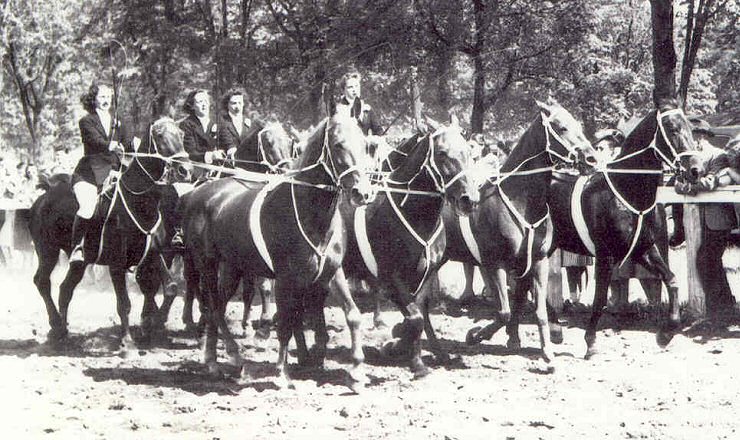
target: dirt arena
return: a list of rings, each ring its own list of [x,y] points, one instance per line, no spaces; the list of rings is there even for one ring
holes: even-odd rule
[[[30,270],[3,271],[3,319],[0,325],[0,394],[2,398],[2,438],[127,439],[274,439],[278,438],[365,439],[585,438],[638,438],[681,439],[738,438],[740,327],[678,335],[665,351],[657,346],[649,318],[618,326],[610,315],[598,335],[602,356],[584,361],[583,317],[570,317],[574,326],[564,328],[565,343],[556,347],[555,371],[550,373],[537,358],[536,327],[530,323],[522,327],[523,351],[514,353],[505,348],[506,336],[503,332],[478,347],[464,345],[466,331],[475,323],[469,318],[436,314],[431,317],[445,348],[460,359],[447,366],[435,365],[432,375],[416,382],[405,365],[393,365],[371,359],[366,369],[371,382],[361,395],[354,395],[344,386],[349,359],[349,335],[339,308],[327,310],[331,339],[324,371],[293,369],[296,390],[276,389],[273,365],[277,358],[276,338],[261,343],[248,336],[239,339],[252,381],[240,382],[235,368],[225,378],[212,378],[204,368],[198,342],[185,334],[179,317],[183,302],[176,301],[168,324],[170,341],[123,356],[116,349],[115,327],[118,321],[111,287],[86,283],[77,292],[70,311],[71,342],[65,352],[55,352],[44,344],[48,324],[43,304],[31,282]],[[371,330],[372,314],[364,314],[365,346],[378,346],[389,336],[390,330]],[[239,325],[242,304],[233,303],[228,314],[238,335],[243,335]],[[138,323],[142,296],[133,292],[132,322]],[[390,325],[399,320],[400,314],[389,310],[383,316]],[[455,270],[446,271],[449,280]]]

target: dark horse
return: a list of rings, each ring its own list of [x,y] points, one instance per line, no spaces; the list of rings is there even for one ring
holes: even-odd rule
[[[577,162],[581,165],[591,166],[595,164],[594,150],[583,133],[581,124],[566,110],[550,97],[547,103],[537,102],[539,115],[522,136],[502,166],[497,177],[487,180],[481,188],[481,207],[467,218],[460,218],[449,209],[445,210],[445,226],[448,234],[447,257],[453,260],[479,265],[487,288],[498,295],[501,307],[498,319],[482,329],[477,327],[469,331],[466,339],[469,344],[492,338],[497,330],[518,318],[518,304],[525,300],[528,289],[532,287],[537,306],[536,313],[543,358],[548,362],[554,360],[547,317],[546,302],[549,263],[548,254],[552,241],[552,222],[547,199],[554,163]],[[508,276],[516,277],[513,312],[509,308]],[[512,340],[511,348],[518,348],[520,342]]]
[[[393,356],[402,355],[410,357],[412,370],[416,377],[422,377],[430,372],[421,359],[421,336],[424,326],[422,311],[428,302],[427,289],[422,288],[431,277],[435,275],[442,262],[445,246],[445,235],[441,217],[442,208],[446,200],[459,213],[465,215],[471,212],[478,203],[478,191],[466,173],[471,161],[470,149],[459,128],[454,122],[450,127],[439,127],[432,133],[413,137],[395,151],[405,154],[382,184],[378,197],[370,204],[353,210],[349,207],[341,207],[349,236],[348,249],[342,268],[337,271],[331,286],[344,297],[350,294],[344,273],[356,279],[366,279],[374,292],[383,287],[404,316],[404,320],[394,332],[401,337],[387,343],[384,352]]]
[[[296,148],[294,140],[279,123],[262,124],[255,122],[237,151],[233,160],[226,163],[232,163],[235,168],[247,171],[264,174],[283,173],[292,167],[296,152]],[[254,281],[254,285],[242,283],[242,291],[244,308],[242,322],[242,326],[246,331],[250,320],[251,304],[256,292],[260,294],[262,306],[262,312],[260,317],[258,335],[265,337],[269,332],[273,311],[271,305],[271,283],[269,279],[262,277],[257,277]],[[194,299],[197,293],[197,284],[196,280],[190,280],[187,284],[183,314],[183,321],[189,331],[196,329],[192,312]],[[226,175],[235,174],[245,179],[258,180],[264,180],[268,178],[258,175],[246,175],[242,173],[225,170]],[[201,315],[198,327],[204,326],[206,319],[206,310],[201,303]],[[196,276],[191,270],[185,274]],[[191,234],[196,232],[191,229]],[[205,227],[205,223],[199,226]]]
[[[40,264],[33,279],[46,305],[50,325],[49,340],[58,340],[66,337],[68,308],[75,288],[82,278],[87,264],[108,265],[117,298],[117,309],[122,325],[121,333],[124,345],[131,346],[129,323],[130,302],[125,279],[126,271],[132,267],[137,266],[136,279],[146,299],[142,313],[142,326],[146,335],[153,329],[164,324],[158,312],[154,296],[159,288],[164,267],[159,252],[165,233],[158,207],[162,184],[174,178],[188,178],[190,173],[187,157],[182,145],[182,133],[173,120],[164,117],[151,124],[148,132],[132,162],[113,187],[108,189],[99,199],[95,218],[99,220],[97,227],[92,227],[85,237],[85,262],[71,262],[66,276],[60,287],[58,311],[51,297],[50,275],[58,261],[60,251],[71,252],[71,232],[73,219],[78,206],[69,181],[60,180],[32,204],[30,229]]]
[[[658,333],[658,341],[662,346],[668,343],[679,323],[678,283],[656,247],[654,234],[656,191],[662,180],[662,162],[676,172],[681,172],[683,178],[694,182],[702,171],[702,164],[694,151],[696,147],[689,122],[675,100],[667,100],[658,103],[657,109],[647,115],[624,141],[620,155],[597,174],[577,179],[557,179],[551,187],[549,199],[555,230],[555,246],[573,252],[596,257],[596,288],[592,314],[585,333],[587,346],[586,359],[597,353],[595,342],[597,325],[607,301],[607,291],[613,267],[630,258],[660,276],[667,288],[669,295],[669,320]],[[510,336],[518,330],[514,328]]]
[[[344,256],[346,238],[338,208],[341,191],[347,193],[351,202],[357,205],[366,203],[372,198],[372,191],[364,170],[366,141],[355,120],[343,115],[336,115],[323,122],[311,136],[294,172],[288,178],[279,178],[268,184],[241,181],[233,178],[223,179],[204,184],[186,196],[183,205],[187,279],[202,289],[200,295],[208,304],[208,318],[204,360],[212,372],[217,372],[216,347],[219,326],[223,334],[226,348],[232,362],[241,363],[238,348],[225,321],[226,305],[241,279],[251,281],[260,276],[276,279],[276,293],[279,348],[278,368],[280,385],[291,386],[286,368],[289,340],[295,332],[298,344],[305,347],[301,329],[304,302],[324,303],[329,283]],[[351,298],[343,305],[352,334],[352,352],[356,367],[364,361],[359,332],[360,316],[359,311]],[[355,384],[363,383],[364,379],[355,367],[351,374]],[[299,353],[301,363],[306,361],[306,353]]]

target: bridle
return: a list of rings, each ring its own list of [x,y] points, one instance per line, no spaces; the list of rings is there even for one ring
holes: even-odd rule
[[[171,165],[174,163],[180,164],[184,161],[189,161],[189,157],[187,152],[181,151],[169,156],[165,156],[160,153],[154,131],[159,124],[164,124],[172,121],[167,118],[162,118],[152,123],[149,128],[148,133],[148,147],[146,153],[138,152],[129,153],[125,151],[124,155],[131,156],[150,181],[152,185],[163,185],[167,184],[167,180],[171,171]],[[157,159],[165,163],[165,167],[159,177],[153,176],[141,162],[141,157],[147,157]]]
[[[673,170],[678,171],[682,169],[680,159],[685,156],[692,156],[700,153],[697,151],[688,151],[678,152],[672,143],[665,130],[663,123],[663,118],[671,115],[678,114],[684,116],[683,110],[679,108],[664,111],[656,110],[657,127],[651,142],[648,146],[610,162],[609,165],[617,163],[639,155],[647,151],[653,150],[654,154]],[[662,174],[661,170],[620,170],[608,169],[609,172],[635,173],[651,174],[649,171],[655,171],[655,174]],[[659,133],[663,141],[668,148],[674,160],[669,159],[657,145]]]

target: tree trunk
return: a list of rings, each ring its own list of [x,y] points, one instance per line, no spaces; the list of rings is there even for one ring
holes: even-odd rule
[[[653,45],[652,52],[653,56],[654,78],[654,100],[656,103],[661,99],[676,97],[675,73],[676,61],[676,54],[673,41],[673,0],[651,0],[652,37],[653,41]]]
[[[417,127],[421,121],[422,113],[422,103],[420,97],[421,92],[418,83],[418,70],[416,67],[412,67],[411,71],[410,84],[410,92],[412,113]]]
[[[679,94],[685,106],[691,74],[695,65],[698,53],[706,26],[709,19],[712,0],[699,0],[699,6],[695,14],[693,10],[694,6],[694,0],[689,1],[689,13],[687,19],[687,23],[686,38],[684,50],[684,57],[682,65],[679,87]]]
[[[474,0],[475,28],[475,41],[472,50],[472,55],[474,67],[474,90],[473,105],[471,117],[471,131],[474,133],[482,133],[486,108],[486,92],[485,88],[486,78],[485,68],[482,51],[485,46],[485,17],[484,19],[485,6],[482,0]]]

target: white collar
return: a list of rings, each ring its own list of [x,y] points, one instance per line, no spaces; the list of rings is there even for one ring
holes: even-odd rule
[[[208,130],[208,126],[210,122],[210,120],[208,116],[202,118],[197,116],[196,117],[200,123],[204,132],[205,132]]]

